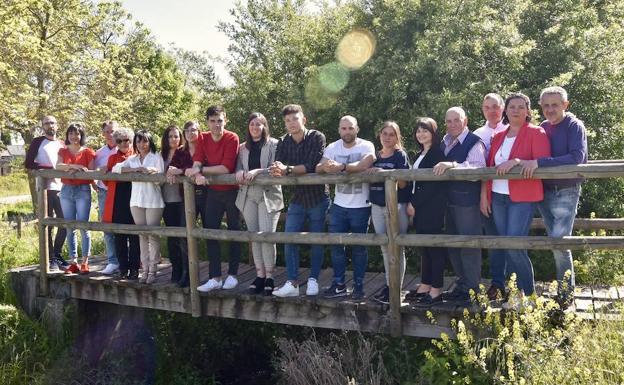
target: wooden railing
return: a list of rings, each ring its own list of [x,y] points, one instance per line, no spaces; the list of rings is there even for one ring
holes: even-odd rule
[[[119,233],[156,235],[187,238],[189,259],[191,312],[194,317],[201,314],[199,294],[197,290],[199,278],[198,239],[222,240],[244,242],[294,243],[303,244],[331,244],[377,246],[387,245],[390,253],[389,270],[390,302],[389,312],[392,335],[401,335],[401,299],[399,249],[403,246],[454,247],[522,249],[619,249],[624,248],[624,236],[573,236],[556,239],[540,236],[511,237],[507,236],[478,236],[411,234],[399,234],[397,202],[397,180],[421,181],[477,180],[498,179],[521,179],[519,168],[515,168],[503,177],[496,176],[494,168],[476,169],[451,169],[441,176],[434,176],[430,169],[412,170],[386,170],[372,173],[322,175],[312,174],[284,177],[259,176],[251,183],[261,185],[299,185],[361,183],[384,182],[387,206],[387,234],[323,233],[269,233],[205,229],[198,227],[196,219],[194,185],[187,177],[177,177],[175,182],[183,184],[185,205],[186,227],[145,226],[73,221],[46,217],[47,209],[44,178],[61,177],[90,180],[136,181],[166,183],[164,174],[116,174],[96,172],[78,172],[71,175],[57,170],[38,170],[33,172],[38,181],[38,215],[40,259],[40,269],[46,274],[40,274],[40,295],[48,295],[48,252],[47,227],[51,226]],[[544,179],[595,178],[624,177],[624,161],[593,161],[589,164],[536,169],[534,177]],[[587,228],[602,229],[622,229],[624,220],[620,219],[589,220],[583,222]],[[208,184],[238,184],[233,174],[206,177]]]

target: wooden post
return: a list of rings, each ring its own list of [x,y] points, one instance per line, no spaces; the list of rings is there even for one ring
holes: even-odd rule
[[[17,238],[20,239],[21,239],[22,233],[22,216],[19,214],[18,213],[16,220],[16,224]]]
[[[387,272],[389,279],[390,324],[390,332],[392,336],[402,336],[402,331],[401,314],[400,310],[401,304],[401,268],[399,259],[400,251],[400,246],[397,245],[395,240],[399,233],[398,205],[397,186],[396,180],[392,179],[386,179],[385,184],[385,192],[387,216],[386,226],[388,239],[389,272]]]
[[[50,271],[49,264],[49,251],[47,226],[44,225],[42,220],[47,216],[47,206],[46,181],[44,177],[38,176],[36,178],[36,187],[38,199],[37,213],[38,221],[39,243],[40,271],[39,277],[40,281],[39,294],[41,296],[47,296],[49,291],[48,279],[48,275]]]
[[[193,184],[188,181],[183,181],[184,193],[184,201],[186,225],[186,233],[188,249],[188,254],[190,285],[191,307],[191,313],[193,317],[199,317],[201,314],[201,306],[199,294],[197,288],[199,285],[199,272],[198,249],[197,240],[193,237],[192,233],[196,223],[195,196],[195,189]]]

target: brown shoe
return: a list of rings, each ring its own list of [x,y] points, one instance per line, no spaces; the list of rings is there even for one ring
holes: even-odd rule
[[[499,287],[492,285],[491,285],[487,291],[486,294],[488,298],[489,301],[505,300],[505,291]]]

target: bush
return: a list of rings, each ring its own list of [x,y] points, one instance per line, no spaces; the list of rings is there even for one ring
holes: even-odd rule
[[[536,299],[536,303],[522,312],[510,312],[502,313],[487,306],[482,314],[473,316],[465,315],[465,320],[456,322],[454,326],[457,333],[457,340],[452,340],[446,336],[441,340],[433,341],[433,348],[426,352],[426,362],[422,369],[423,380],[429,384],[540,384],[551,385],[572,384],[621,384],[624,380],[624,364],[621,359],[621,354],[624,350],[624,320],[590,322],[583,320],[573,313],[562,313],[554,302],[540,297]]]
[[[7,305],[0,305],[0,383],[4,385],[19,384],[31,384],[41,377],[49,357],[48,353],[51,349],[50,340],[40,324],[31,320],[13,306]]]

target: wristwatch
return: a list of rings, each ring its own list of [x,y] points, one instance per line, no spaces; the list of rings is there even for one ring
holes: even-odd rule
[[[293,167],[291,166],[287,166],[286,169],[286,175],[291,175],[293,170]]]
[[[347,167],[347,164],[343,164],[343,167],[341,171],[343,172],[346,171]]]

